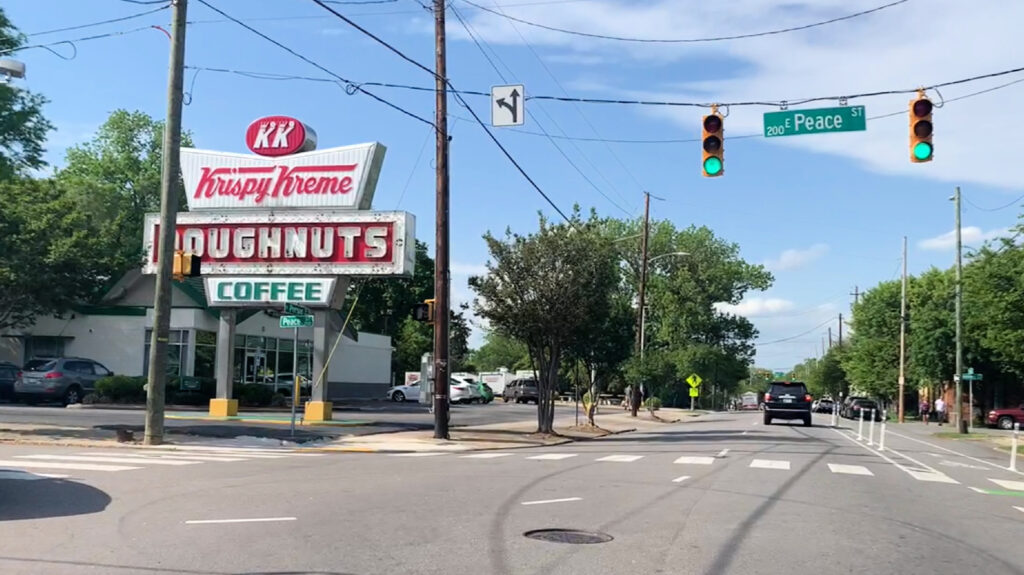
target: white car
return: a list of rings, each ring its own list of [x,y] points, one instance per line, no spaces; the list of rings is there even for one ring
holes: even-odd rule
[[[450,383],[450,388],[449,399],[450,403],[469,403],[480,402],[482,399],[482,395],[477,386],[473,383],[465,379],[452,377]]]
[[[412,401],[418,401],[420,392],[419,381],[406,385],[394,386],[387,391],[387,396],[390,400],[395,402]]]

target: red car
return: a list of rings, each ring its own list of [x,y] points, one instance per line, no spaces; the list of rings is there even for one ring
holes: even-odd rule
[[[1014,423],[1018,423],[1024,427],[1024,404],[1014,408],[1003,408],[990,411],[987,416],[987,424],[991,426],[995,426],[1001,429],[1010,430],[1014,428]]]

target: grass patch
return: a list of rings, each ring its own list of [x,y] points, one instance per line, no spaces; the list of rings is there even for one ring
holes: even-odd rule
[[[957,432],[936,432],[934,436],[945,439],[970,440],[986,440],[989,436],[985,434],[974,433],[964,434]]]

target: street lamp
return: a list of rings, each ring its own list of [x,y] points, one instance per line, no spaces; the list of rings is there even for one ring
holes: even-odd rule
[[[21,61],[10,59],[0,59],[0,83],[9,83],[13,79],[17,78],[18,79],[24,78],[25,74],[25,64]]]

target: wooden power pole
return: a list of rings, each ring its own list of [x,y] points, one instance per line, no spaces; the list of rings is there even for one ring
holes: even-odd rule
[[[902,249],[903,258],[902,265],[901,299],[900,322],[900,359],[898,383],[899,392],[898,401],[898,423],[904,423],[905,413],[905,363],[906,316],[907,294],[907,237],[904,235]]]
[[[434,291],[435,307],[434,328],[434,437],[438,439],[449,439],[449,337],[450,303],[449,294],[449,178],[447,116],[447,95],[445,17],[446,3],[442,0],[434,0],[435,33],[436,139],[436,218]]]
[[[639,305],[638,314],[637,353],[643,353],[641,348],[643,337],[642,331],[643,327],[643,318],[645,305],[645,294],[648,266],[649,209],[650,205],[650,194],[645,191],[645,207],[642,237],[641,256],[641,276],[638,291],[638,301]],[[631,412],[632,417],[636,417],[638,413],[641,396],[639,386],[634,386],[632,391]]]

